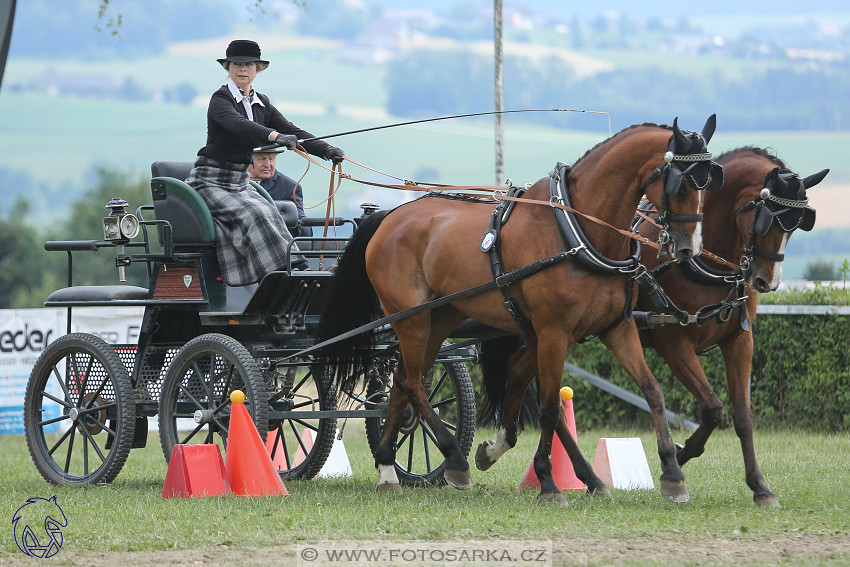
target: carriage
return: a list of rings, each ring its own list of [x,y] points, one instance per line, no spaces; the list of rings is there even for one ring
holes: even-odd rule
[[[728,152],[721,166],[706,149],[716,125],[713,114],[699,133],[649,123],[632,126],[592,148],[571,167],[559,162],[548,177],[488,201],[439,190],[388,213],[366,204],[360,219],[320,219],[315,223],[357,226],[352,238],[298,238],[299,246],[317,270],[271,272],[258,285],[228,288],[220,278],[212,219],[200,197],[183,181],[192,164],[157,161],[152,168],[153,205],[128,215],[123,200],[113,200],[104,223],[105,241],[48,242],[45,248],[69,254],[69,287],[53,292],[45,305],[69,308],[68,334],[50,344],[34,367],[25,399],[25,428],[30,451],[43,477],[56,484],[83,485],[113,480],[133,447],[145,446],[149,418],[157,415],[163,452],[167,460],[175,444],[226,442],[231,390],[245,390],[251,415],[283,479],[315,477],[331,450],[338,418],[365,417],[367,437],[381,478],[378,489],[398,491],[401,485],[444,483],[463,490],[473,485],[467,460],[476,420],[475,399],[466,364],[479,358],[472,346],[492,337],[522,336],[526,345],[494,362],[481,349],[483,395],[496,394],[501,415],[497,436],[479,445],[474,464],[485,471],[516,443],[522,400],[532,379],[537,379],[541,437],[534,460],[543,502],[566,503],[551,475],[550,451],[554,433],[565,447],[577,475],[593,494],[608,492],[568,432],[558,395],[566,349],[578,340],[597,335],[638,384],[650,408],[662,465],[661,494],[675,503],[689,500],[681,465],[701,454],[721,409],[697,360],[695,349],[721,344],[747,476],[756,504],[777,505],[756,464],[748,392],[756,295],[778,287],[785,243],[794,229],[811,230],[815,217],[805,192],[824,178],[827,170],[802,178],[762,149],[746,147]],[[681,372],[676,374],[700,401],[704,423],[682,446],[673,443],[661,390],[644,359],[637,321],[651,328],[669,322],[663,344],[646,342]],[[93,335],[71,333],[70,309],[96,305],[145,306],[138,345],[109,345]],[[119,275],[134,261],[147,265],[150,287],[70,285],[72,252],[114,247]],[[672,259],[650,269],[639,260],[643,244]],[[701,248],[703,219],[707,241],[728,257],[743,252],[739,267]],[[642,199],[649,199],[655,212],[637,211],[654,229],[631,224]],[[708,214],[702,215],[702,189],[715,194]],[[290,225],[298,222],[293,203],[281,212]],[[659,309],[668,314],[634,312],[634,302]],[[723,271],[702,263],[701,253],[731,269]],[[669,297],[655,278],[669,271]],[[689,304],[695,315],[674,306]],[[141,227],[142,242],[132,242]]]
[[[337,395],[323,371],[314,372],[312,354],[297,354],[314,344],[325,291],[337,257],[345,247],[346,236],[295,238],[313,270],[272,272],[257,284],[239,287],[224,285],[216,255],[215,231],[211,215],[197,193],[183,182],[192,166],[191,162],[155,162],[152,166],[153,205],[139,207],[134,215],[126,212],[127,202],[114,198],[106,207],[112,210],[104,220],[104,241],[48,241],[44,248],[68,255],[68,286],[49,295],[45,306],[68,308],[67,334],[50,344],[37,361],[27,387],[24,416],[27,442],[34,462],[45,480],[57,485],[81,486],[113,481],[132,449],[146,446],[151,418],[158,418],[159,438],[167,461],[175,444],[217,443],[226,451],[231,391],[244,390],[247,407],[262,438],[266,439],[273,461],[283,480],[312,478],[319,473],[338,434],[337,419],[363,418],[371,446],[379,441],[387,405],[391,373],[398,355],[396,338],[389,326],[379,330],[381,338],[373,353],[374,366],[365,389]],[[448,343],[426,378],[430,399],[467,453],[474,435],[475,399],[465,363],[475,357],[469,346],[454,347]],[[412,410],[406,412],[397,473],[406,485],[441,483],[443,471],[433,435]],[[93,306],[144,306],[138,344],[110,345],[94,334],[72,333],[72,309]],[[126,285],[72,286],[73,254],[102,249],[114,249],[121,281],[129,264],[144,263],[149,280],[149,288]],[[290,228],[299,222],[294,202],[275,202]],[[328,219],[342,233],[355,227],[360,219]],[[324,226],[326,219],[306,219],[301,223]],[[364,218],[378,208],[373,204],[363,204]],[[261,186],[254,188],[271,201]]]

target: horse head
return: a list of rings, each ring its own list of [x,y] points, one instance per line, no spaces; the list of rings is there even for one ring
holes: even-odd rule
[[[758,293],[776,291],[781,279],[781,263],[784,259],[784,250],[791,235],[796,229],[811,231],[816,219],[815,209],[808,205],[807,189],[813,187],[822,181],[830,170],[826,169],[804,178],[784,167],[775,167],[766,175],[758,196],[736,211],[736,223],[741,234],[746,235],[747,242],[741,262],[741,268],[745,278]],[[753,210],[752,216],[743,214]]]
[[[713,161],[707,145],[713,134],[716,126],[716,115],[711,115],[700,133],[679,129],[677,117],[673,122],[672,131],[662,163],[642,186],[646,195],[660,211],[659,222],[662,226],[659,236],[659,245],[676,261],[687,261],[702,250],[701,224],[703,219],[701,190],[719,190],[723,181],[723,167]],[[660,178],[660,184],[654,182]]]

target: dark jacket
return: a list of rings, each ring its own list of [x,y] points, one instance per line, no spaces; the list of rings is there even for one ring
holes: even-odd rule
[[[306,214],[303,208],[303,193],[301,185],[291,178],[276,170],[272,177],[259,181],[260,185],[265,188],[271,197],[276,201],[281,201],[285,200],[294,201],[297,207],[299,220],[304,218]],[[293,236],[313,236],[312,228],[307,226],[299,225],[298,227],[289,229]]]
[[[299,128],[285,118],[269,101],[268,97],[255,91],[255,95],[259,97],[265,106],[253,104],[254,121],[249,120],[242,102],[237,103],[227,86],[224,85],[211,96],[207,117],[207,144],[199,150],[198,155],[216,160],[244,164],[252,163],[253,148],[270,145],[268,138],[272,131],[284,134],[294,134],[300,139],[312,138],[312,134]],[[329,144],[320,140],[314,140],[303,144],[308,153],[324,159]]]

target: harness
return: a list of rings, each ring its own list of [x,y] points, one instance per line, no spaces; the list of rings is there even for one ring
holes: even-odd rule
[[[625,260],[614,260],[607,257],[595,248],[578,223],[569,198],[568,183],[570,167],[559,161],[550,173],[550,202],[562,204],[567,208],[552,207],[560,233],[568,249],[567,255],[575,257],[576,262],[593,273],[612,276],[626,276],[625,289],[626,299],[622,317],[626,321],[631,321],[635,282],[639,284],[650,297],[658,308],[670,311],[677,322],[684,325],[693,322],[690,315],[677,307],[656,281],[654,275],[641,264],[641,248],[638,240],[630,239],[630,257]],[[517,199],[527,190],[511,186],[505,196],[514,200],[505,200],[496,207],[491,216],[488,229],[481,241],[481,251],[489,255],[491,270],[494,280],[504,277],[500,248],[500,230],[509,218]],[[526,342],[534,335],[533,325],[511,296],[507,286],[500,286],[505,307],[520,330]],[[620,323],[619,318],[606,328],[602,333]]]

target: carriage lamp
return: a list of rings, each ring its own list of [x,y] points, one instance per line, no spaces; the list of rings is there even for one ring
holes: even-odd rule
[[[373,203],[369,202],[365,202],[360,205],[360,207],[363,211],[361,218],[367,217],[377,211],[380,207]]]
[[[123,242],[124,245],[137,236],[139,229],[139,220],[133,215],[126,212],[124,208],[129,205],[126,201],[120,198],[114,198],[104,207],[112,210],[111,213],[102,219],[103,223],[104,235],[105,240],[118,244]]]
[[[105,240],[115,245],[117,249],[116,264],[119,274],[119,281],[126,282],[126,266],[130,265],[130,260],[126,255],[125,246],[139,233],[139,220],[133,215],[126,212],[125,207],[129,205],[124,199],[114,198],[104,207],[112,210],[110,214],[102,219],[104,236]]]

